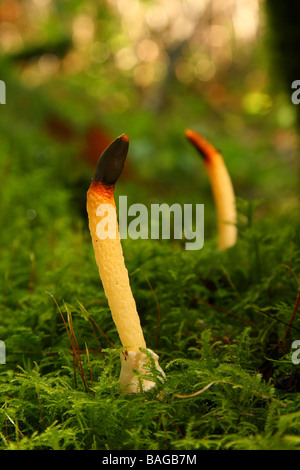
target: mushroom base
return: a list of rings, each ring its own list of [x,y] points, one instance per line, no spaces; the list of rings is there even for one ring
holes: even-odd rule
[[[156,386],[156,382],[154,380],[148,380],[144,378],[147,375],[151,376],[151,372],[149,368],[149,363],[151,360],[146,353],[142,351],[125,350],[120,354],[121,362],[120,385],[124,393],[139,393],[142,391],[147,391]],[[158,362],[159,356],[148,348],[147,351],[153,358],[156,370],[160,372],[162,376],[160,380],[166,379],[166,377]],[[137,375],[134,371],[138,372]],[[138,374],[141,374],[141,378]]]

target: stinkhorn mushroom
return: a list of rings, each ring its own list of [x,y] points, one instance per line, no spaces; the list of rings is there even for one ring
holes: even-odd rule
[[[126,134],[122,134],[109,145],[99,158],[94,176],[87,194],[87,209],[89,221],[89,226],[97,265],[104,290],[123,348],[121,355],[121,363],[120,384],[124,392],[137,393],[142,390],[149,390],[156,384],[149,376],[149,380],[144,377],[150,374],[150,365],[154,364],[159,373],[159,378],[163,379],[165,375],[159,365],[157,354],[147,348],[135,302],[131,289],[128,272],[125,263],[120,239],[114,195],[115,184],[122,172],[129,147],[129,139]]]
[[[222,250],[226,249],[232,246],[236,243],[237,235],[237,230],[236,223],[237,219],[236,210],[236,202],[235,195],[231,179],[221,154],[206,140],[198,133],[189,129],[184,132],[187,138],[195,147],[204,159],[205,166],[210,180],[213,195],[216,207],[218,222],[218,248]]]

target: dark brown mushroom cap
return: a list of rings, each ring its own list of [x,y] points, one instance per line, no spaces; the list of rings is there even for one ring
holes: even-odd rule
[[[99,159],[96,168],[95,174],[92,180],[96,183],[101,182],[106,185],[114,185],[123,171],[124,166],[128,151],[129,145],[129,138],[126,134],[122,134],[122,135],[118,137],[104,150]]]

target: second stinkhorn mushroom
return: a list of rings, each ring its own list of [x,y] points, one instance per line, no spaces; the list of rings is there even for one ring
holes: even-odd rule
[[[99,273],[117,331],[124,349],[121,354],[121,364],[120,385],[125,392],[137,393],[141,390],[147,390],[156,385],[153,380],[145,378],[149,373],[150,363],[154,364],[161,378],[165,377],[164,373],[158,363],[158,357],[154,352],[147,348],[135,302],[130,285],[128,273],[125,263],[120,239],[114,195],[115,184],[123,169],[129,146],[129,139],[126,134],[122,134],[109,145],[99,158],[94,176],[87,194],[87,209],[89,220],[89,226],[97,264],[99,269]],[[134,371],[140,372],[140,378]]]
[[[206,140],[198,133],[189,129],[185,131],[185,135],[188,139],[195,147],[204,159],[205,166],[210,180],[218,218],[218,246],[221,250],[226,249],[232,246],[236,243],[237,235],[237,230],[236,223],[237,219],[236,210],[236,202],[235,195],[231,179],[221,154]]]

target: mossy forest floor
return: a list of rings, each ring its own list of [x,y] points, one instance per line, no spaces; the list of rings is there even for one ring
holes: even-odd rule
[[[105,119],[113,138],[125,131],[131,138],[127,169],[117,184],[116,195],[128,195],[128,203],[201,203],[205,205],[205,244],[200,251],[186,251],[181,240],[123,240],[124,254],[147,345],[158,353],[168,380],[161,384],[158,379],[156,390],[132,396],[120,393],[119,381],[121,345],[103,291],[94,258],[85,209],[86,193],[95,168],[80,157],[80,136],[93,104],[75,83],[67,92],[63,84],[44,85],[35,89],[24,89],[7,67],[5,76],[10,94],[0,116],[1,245],[0,268],[0,339],[6,344],[6,364],[0,364],[0,449],[19,450],[111,450],[298,449],[300,444],[300,366],[292,362],[292,343],[300,338],[299,290],[300,286],[299,225],[296,164],[293,155],[284,145],[296,136],[293,129],[281,128],[270,114],[244,118],[233,112],[218,115],[201,99],[187,93],[184,99],[176,89],[169,92],[168,111],[162,113],[132,105],[125,113],[110,113]],[[182,135],[186,126],[198,129],[221,151],[229,167],[238,198],[239,233],[237,245],[224,252],[218,251],[215,212],[207,176],[202,161]],[[44,124],[48,115],[63,112],[63,119],[73,120],[76,131],[74,140],[62,142],[46,132]]]

